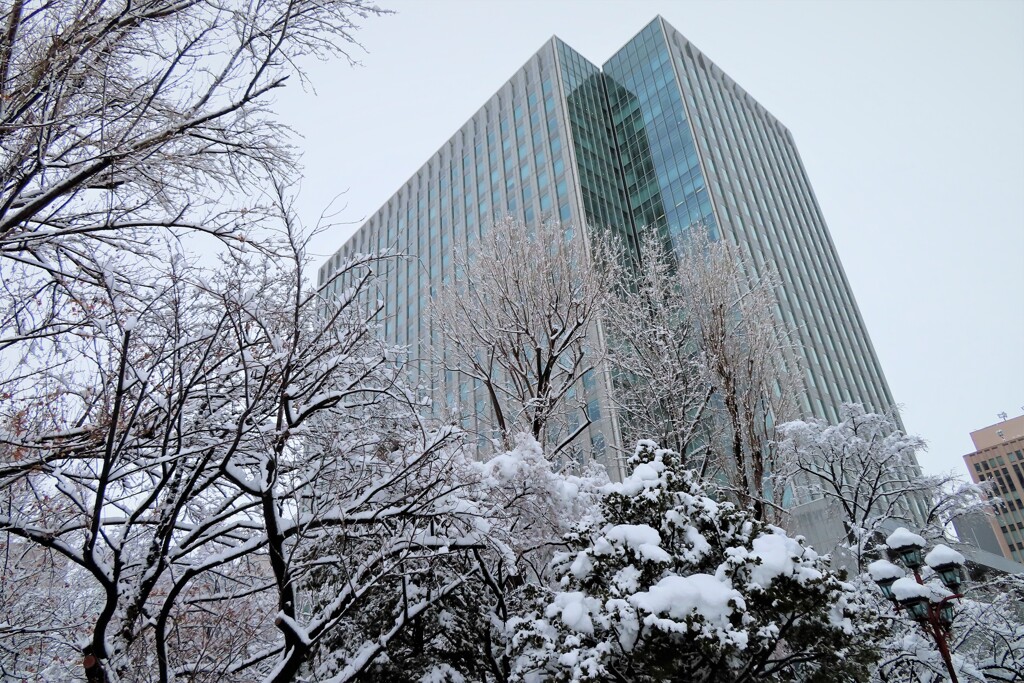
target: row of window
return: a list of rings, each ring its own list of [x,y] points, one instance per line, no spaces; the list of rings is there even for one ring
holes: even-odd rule
[[[996,510],[997,514],[1006,514],[1006,510],[1013,511],[1019,511],[1024,512],[1024,501],[1018,498],[1010,497],[1004,497],[998,509]],[[1024,515],[1018,515],[1023,522],[1024,520]]]
[[[974,465],[975,470],[980,473],[983,471],[987,471],[992,467],[1000,467],[1006,464],[1001,454],[985,461],[977,462]],[[1019,449],[1012,452],[1007,453],[1007,458],[1011,464],[1016,461],[1024,462],[1024,450]],[[1014,468],[1020,473],[1019,465]]]
[[[1022,451],[1018,450],[1007,454],[1011,462],[1008,466],[1002,456],[996,456],[984,461],[974,463],[976,477],[979,482],[991,481],[995,486],[995,490],[1005,496],[1018,490],[1018,483],[1024,484],[1024,470],[1021,465]],[[1004,500],[1004,505],[997,509],[997,514],[1004,514],[1007,508],[1012,511],[1017,507],[1024,506],[1021,501],[1012,498]],[[1009,472],[1012,467],[1013,473]]]
[[[867,379],[884,392],[884,386],[860,334],[849,321],[836,325],[833,319],[840,314],[835,302],[844,302],[848,311],[852,304],[831,259],[826,257],[827,268],[821,263],[820,255],[829,256],[830,246],[813,219],[796,231],[791,224],[786,234],[775,234],[775,224],[789,224],[791,219],[805,224],[817,214],[813,201],[809,201],[802,174],[791,172],[795,162],[777,124],[765,120],[764,110],[753,104],[744,92],[742,98],[734,92],[736,88],[708,87],[707,78],[696,75],[691,63],[683,63],[682,69],[690,87],[689,102],[702,114],[717,134],[705,136],[710,154],[706,159],[709,169],[739,179],[736,189],[746,196],[737,201],[731,190],[733,183],[723,182],[725,202],[723,208],[733,223],[748,227],[748,240],[754,243],[761,239],[763,249],[774,253],[776,262],[788,265],[782,272],[787,285],[781,291],[790,325],[815,332],[813,341],[824,350],[818,328],[824,328],[824,318],[828,318],[832,328],[845,339],[848,329],[855,339],[847,339],[841,353],[837,353],[830,335],[825,335],[830,352],[818,359],[814,343],[805,343],[821,371],[814,374],[832,378],[830,393],[843,400],[852,400],[851,388],[858,388],[862,397],[876,402],[888,398],[868,391]],[[772,196],[780,191],[775,183],[787,179],[792,186],[783,203]],[[778,173],[768,178],[763,170],[780,155],[785,161],[774,165]],[[819,324],[803,325],[792,313],[802,308],[806,320],[818,319]],[[803,209],[786,216],[780,215],[779,208],[795,204]],[[817,234],[817,248],[809,250],[804,241]],[[833,366],[828,357],[844,355],[843,361]],[[819,279],[818,273],[831,276],[831,287]],[[756,232],[749,231],[753,223],[762,229]],[[804,282],[816,284],[810,293]],[[761,210],[751,212],[750,203]],[[828,290],[829,296],[814,296]],[[791,300],[789,289],[797,296]],[[800,190],[793,196],[792,187]],[[723,93],[735,95],[723,98]],[[752,192],[759,187],[762,193]],[[859,353],[850,352],[859,347]]]
[[[703,222],[716,231],[714,216],[701,172],[695,144],[689,129],[665,43],[656,22],[605,65],[614,94],[612,109],[614,126],[623,164],[627,193],[635,223],[639,227],[666,228],[678,236],[694,224]]]
[[[466,247],[486,230],[486,222],[512,213],[529,222],[547,216],[571,222],[573,214],[563,128],[554,104],[557,96],[549,71],[533,62],[528,71],[539,71],[541,78],[524,79],[519,74],[490,102],[367,223],[346,247],[349,252],[385,243],[419,258],[397,262],[385,275],[384,294],[388,312],[383,325],[387,339],[411,345],[410,354],[415,355],[427,339],[438,345],[425,314],[428,294],[454,275],[450,259],[454,249]],[[449,407],[475,408],[470,419],[478,428],[486,426],[488,406],[479,387],[456,381],[446,397]],[[596,398],[590,395],[588,403],[595,421],[602,415]],[[592,430],[591,439],[603,440],[598,430]]]
[[[350,253],[388,249],[418,257],[397,261],[386,271],[382,288],[386,305],[384,332],[388,340],[410,345],[415,356],[421,340],[430,332],[425,313],[428,297],[444,277],[451,277],[451,254],[457,242],[474,240],[496,216],[501,217],[512,211],[532,220],[534,211],[553,211],[557,196],[562,219],[571,217],[557,117],[542,117],[536,82],[529,74],[537,68],[534,63],[523,79],[522,73],[474,118],[468,123],[350,240],[334,260],[334,268]],[[554,110],[554,95],[548,78],[544,82],[546,110]],[[497,150],[498,129],[503,133],[501,151]],[[543,130],[545,121],[554,132]],[[508,125],[510,115],[515,127]]]
[[[609,124],[611,116],[608,106],[606,77],[596,67],[566,45],[561,44],[560,59],[564,83],[567,89],[566,101],[573,138],[586,221],[593,226],[609,227],[628,232],[630,222],[613,135]]]
[[[1005,467],[1000,471],[994,470],[990,472],[977,475],[980,482],[989,481],[993,481],[997,486],[998,490],[1005,494],[1009,491],[1016,491],[1017,487],[1013,477],[1011,477]]]

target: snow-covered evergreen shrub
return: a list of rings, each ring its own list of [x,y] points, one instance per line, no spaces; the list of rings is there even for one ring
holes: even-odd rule
[[[540,591],[533,613],[520,622],[513,646],[515,657],[514,680],[598,681],[827,681],[865,679],[876,656],[877,622],[853,586],[829,569],[825,559],[779,528],[756,521],[749,512],[711,498],[693,473],[680,467],[678,454],[641,441],[630,463],[631,473],[623,482],[605,485],[598,510],[580,522],[564,539],[569,550],[555,558],[558,589]]]

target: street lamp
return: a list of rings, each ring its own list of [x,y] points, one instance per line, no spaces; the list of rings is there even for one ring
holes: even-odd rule
[[[942,624],[947,630],[951,628],[955,614],[952,604],[948,602],[940,605],[939,614],[939,619]]]
[[[965,561],[964,555],[945,545],[940,544],[927,554],[925,561],[940,578],[945,586],[954,593],[958,592],[962,582],[961,568]]]
[[[958,683],[946,638],[951,628],[955,615],[951,601],[962,597],[958,592],[962,582],[961,568],[965,561],[964,555],[947,546],[939,544],[924,556],[926,542],[922,537],[901,526],[885,539],[892,558],[900,560],[913,574],[913,578],[907,577],[901,568],[885,559],[871,563],[868,568],[869,575],[879,586],[885,596],[896,604],[897,611],[903,609],[932,636],[941,654],[952,683]],[[924,583],[919,570],[926,564],[931,568],[951,593]]]
[[[896,580],[903,578],[905,574],[904,570],[898,566],[886,560],[879,560],[871,563],[868,567],[869,574],[881,589],[886,598],[895,602],[896,598],[892,591],[892,587]]]
[[[898,605],[904,609],[917,621],[922,622],[928,620],[932,595],[931,589],[927,586],[919,583],[912,578],[904,577],[895,581],[891,590]]]
[[[920,536],[911,532],[904,527],[900,527],[888,537],[886,542],[892,553],[902,561],[904,565],[915,572],[924,564],[923,550],[926,545],[925,540]]]

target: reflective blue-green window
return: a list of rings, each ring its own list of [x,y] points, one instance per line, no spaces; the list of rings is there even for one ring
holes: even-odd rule
[[[694,143],[660,23],[654,21],[604,65],[609,91],[613,92],[611,114],[623,164],[631,215],[638,229],[647,227],[672,236],[684,237],[691,225],[703,223],[715,232],[714,216],[706,193]]]

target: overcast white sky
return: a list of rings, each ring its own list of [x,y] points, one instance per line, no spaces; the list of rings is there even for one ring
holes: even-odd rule
[[[961,456],[973,449],[968,432],[996,422],[1002,410],[1012,416],[1024,413],[1024,2],[1012,0],[858,2],[719,0],[379,0],[398,14],[368,20],[358,35],[366,50],[357,69],[337,62],[308,65],[314,93],[291,86],[279,96],[276,108],[296,131],[306,170],[298,210],[312,224],[335,196],[344,191],[338,225],[316,241],[313,248],[326,258],[399,187],[554,33],[599,66],[658,13],[675,26],[792,131],[896,400],[903,405],[906,426],[929,441],[930,451],[919,456],[926,472],[965,471]]]

